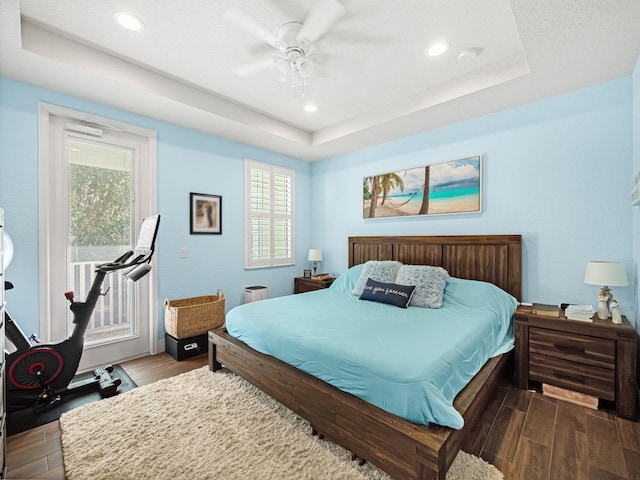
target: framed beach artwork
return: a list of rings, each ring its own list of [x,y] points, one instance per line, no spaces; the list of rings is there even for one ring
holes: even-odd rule
[[[482,211],[482,155],[470,157],[367,177],[363,178],[363,219],[407,216],[477,213]]]
[[[221,234],[221,205],[222,197],[218,195],[212,195],[196,193],[190,193],[190,234]]]

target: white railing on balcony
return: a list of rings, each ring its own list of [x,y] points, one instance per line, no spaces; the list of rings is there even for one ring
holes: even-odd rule
[[[131,293],[130,284],[124,277],[120,270],[106,275],[101,291],[107,293],[99,297],[85,336],[85,341],[91,342],[103,337],[119,336],[130,329],[131,325],[128,309],[128,298]],[[109,261],[95,261],[91,262],[71,262],[69,285],[77,301],[84,301],[94,281],[96,266]]]

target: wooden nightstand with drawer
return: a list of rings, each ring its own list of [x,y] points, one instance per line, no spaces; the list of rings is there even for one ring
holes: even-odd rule
[[[567,320],[562,314],[559,319],[533,314],[531,308],[519,307],[515,316],[515,359],[516,363],[515,386],[527,390],[533,382],[544,383],[571,390],[614,402],[616,415],[629,420],[637,420],[636,399],[636,362],[637,332],[624,316],[621,325],[612,324],[611,319],[599,320],[595,314],[593,322]]]
[[[330,277],[326,279],[321,280],[317,280],[312,278],[306,277],[295,277],[294,282],[294,294],[302,293],[322,289],[328,288],[332,284],[336,277]]]

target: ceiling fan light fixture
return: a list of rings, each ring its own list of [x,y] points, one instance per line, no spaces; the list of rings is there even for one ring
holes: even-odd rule
[[[445,53],[449,50],[449,43],[443,40],[438,41],[433,43],[427,47],[426,52],[429,56],[437,56],[441,55]]]
[[[223,15],[227,19],[279,51],[279,56],[275,60],[275,64],[271,65],[266,61],[258,61],[246,67],[237,69],[240,75],[245,75],[268,68],[276,79],[283,82],[291,80],[294,101],[298,95],[304,97],[307,80],[314,73],[316,60],[314,53],[314,43],[323,37],[344,14],[346,10],[339,0],[323,0],[315,3],[308,13],[304,21],[291,21],[280,26],[275,35],[258,19],[235,7],[228,8]]]
[[[295,65],[298,75],[302,78],[308,78],[313,73],[314,69],[314,65],[313,61],[308,58],[301,58],[295,61]]]
[[[133,31],[140,31],[144,30],[144,24],[139,18],[132,14],[125,12],[117,12],[114,14],[114,18],[117,23],[124,28]]]

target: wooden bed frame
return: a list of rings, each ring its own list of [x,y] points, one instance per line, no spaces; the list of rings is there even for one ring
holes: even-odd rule
[[[463,429],[457,430],[432,424],[427,426],[412,423],[365,402],[273,357],[259,353],[231,336],[223,329],[209,331],[209,367],[213,372],[225,366],[309,421],[312,430],[351,451],[354,457],[369,461],[397,479],[432,479],[445,480],[446,473],[461,447],[465,434],[471,431],[492,396],[495,387],[508,371],[511,355],[507,354],[490,359],[482,369],[456,397],[454,405],[466,421]],[[486,281],[496,284],[517,298],[521,299],[521,235],[486,235],[476,236],[349,237],[349,267],[370,260],[397,260],[407,264],[424,264],[442,266],[453,276]]]

